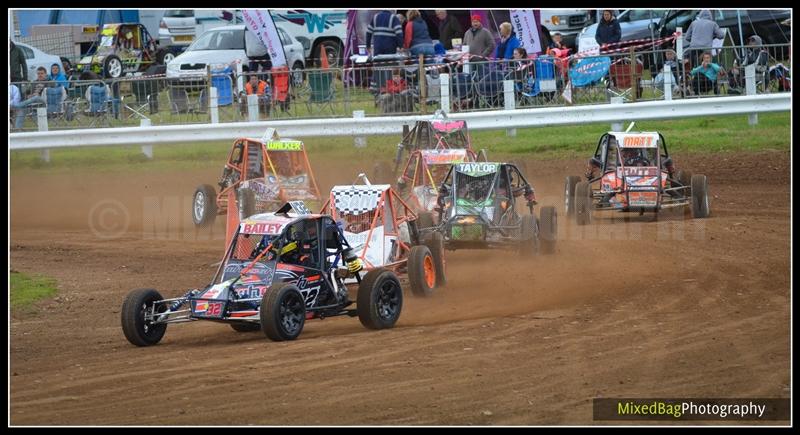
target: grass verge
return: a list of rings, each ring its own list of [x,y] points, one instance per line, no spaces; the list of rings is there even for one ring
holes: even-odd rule
[[[38,275],[30,275],[11,270],[10,275],[11,302],[12,310],[32,311],[34,304],[38,301],[55,295],[57,291],[55,279]]]

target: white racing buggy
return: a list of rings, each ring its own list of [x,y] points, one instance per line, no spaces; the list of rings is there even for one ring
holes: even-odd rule
[[[402,276],[407,274],[410,287],[414,295],[425,296],[432,295],[436,287],[445,285],[446,281],[443,240],[440,235],[430,235],[424,239],[420,237],[417,222],[417,216],[411,209],[388,184],[371,185],[367,179],[361,174],[367,184],[338,185],[332,188],[329,201],[324,205],[322,213],[329,214],[342,227],[342,233],[364,264],[365,269],[386,268]]]
[[[304,204],[287,204],[276,212],[251,216],[240,223],[217,271],[210,283],[202,289],[192,289],[179,298],[164,299],[156,289],[137,289],[129,293],[122,306],[121,321],[125,337],[136,346],[148,346],[156,344],[163,338],[168,324],[201,320],[228,323],[236,332],[261,331],[274,341],[292,340],[298,337],[307,319],[346,315],[359,318],[362,324],[369,329],[393,328],[400,315],[404,299],[401,284],[393,271],[376,266],[367,271],[332,218],[326,215],[307,214]],[[346,281],[352,281],[357,290],[356,302],[350,299]]]
[[[538,220],[534,210],[536,202],[533,188],[516,166],[509,163],[478,162],[454,164],[440,187],[437,209],[439,214],[438,224],[428,228],[421,227],[419,231],[424,235],[432,231],[443,235],[446,248],[450,250],[460,249],[515,248],[524,256],[540,253],[554,253],[557,233],[557,217],[555,208],[551,206],[542,207]]]

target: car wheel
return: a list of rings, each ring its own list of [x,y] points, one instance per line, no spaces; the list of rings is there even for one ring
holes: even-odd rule
[[[200,226],[212,226],[217,214],[216,191],[212,186],[205,184],[198,187],[195,192],[192,205],[192,218],[195,225]]]
[[[103,70],[106,78],[118,78],[122,76],[123,70],[122,62],[118,57],[114,56],[109,56],[105,61],[104,68]]]
[[[163,300],[163,298],[159,292],[154,289],[137,289],[130,292],[127,296],[123,304],[121,311],[121,321],[123,332],[128,341],[137,346],[148,346],[157,344],[163,337],[167,327],[167,323],[153,324],[151,320],[146,319],[146,315],[152,308],[155,302]],[[165,304],[160,304],[156,311],[159,313],[166,311],[167,308]]]
[[[324,45],[329,65],[331,68],[335,68],[341,66],[341,56],[343,48],[340,42],[329,40],[325,40],[318,45],[314,54],[314,58],[318,60],[320,59],[320,47]]]
[[[436,275],[436,287],[442,287],[446,285],[446,269],[444,249],[444,239],[440,232],[434,232],[424,238],[424,243],[429,249],[433,258]]]
[[[575,192],[575,212],[576,220],[578,225],[586,225],[591,222],[592,206],[592,195],[591,184],[588,182],[580,182],[576,185]]]
[[[357,304],[357,313],[360,321],[367,329],[387,329],[393,327],[401,314],[403,302],[403,295],[399,280],[393,272],[382,268],[378,268],[370,271],[365,275],[358,287]]]
[[[693,218],[704,218],[708,216],[710,212],[708,193],[708,183],[706,175],[697,174],[692,176],[691,181],[691,189],[692,193],[691,197],[692,213]]]
[[[409,282],[412,292],[416,296],[421,296],[425,297],[433,295],[436,283],[436,270],[434,260],[429,248],[424,245],[416,245],[411,248],[407,262]]]
[[[156,59],[159,64],[165,65],[174,60],[176,56],[173,52],[166,50],[161,50],[157,55]]]
[[[306,317],[305,300],[297,287],[290,283],[279,283],[271,286],[262,298],[260,309],[261,328],[267,337],[274,341],[284,341],[296,339],[302,331]]]
[[[557,236],[557,215],[556,208],[552,206],[547,206],[541,208],[539,221],[540,225],[541,252],[545,254],[551,254],[555,253],[555,248]]]
[[[567,216],[573,216],[575,213],[575,188],[580,180],[580,176],[567,176],[565,183],[565,212]]]

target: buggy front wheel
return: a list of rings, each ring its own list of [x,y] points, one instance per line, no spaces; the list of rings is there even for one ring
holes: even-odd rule
[[[436,285],[436,268],[434,259],[428,247],[424,245],[416,245],[411,248],[407,262],[409,282],[412,292],[416,296],[432,296]]]
[[[274,341],[284,341],[296,339],[302,331],[306,315],[304,298],[296,286],[289,283],[280,283],[271,286],[262,298],[260,309],[261,328],[267,337]]]
[[[575,188],[575,210],[576,220],[578,225],[586,225],[591,222],[592,206],[592,195],[591,184],[588,182],[579,182]]]
[[[200,226],[208,226],[212,225],[216,217],[217,212],[216,199],[216,191],[211,185],[203,184],[197,188],[194,194],[192,205],[192,218],[195,225]]]
[[[368,272],[361,281],[358,288],[357,303],[357,311],[359,319],[366,328],[373,329],[387,329],[393,327],[401,314],[403,302],[403,293],[398,279],[394,273],[386,269],[376,268]]]
[[[163,337],[165,333],[167,325],[166,323],[160,323],[154,324],[153,320],[150,316],[155,302],[163,300],[161,295],[156,289],[137,289],[130,292],[127,296],[123,304],[121,311],[121,321],[123,332],[128,341],[137,346],[149,346],[157,344]],[[166,305],[160,303],[155,312],[160,313],[166,311]]]

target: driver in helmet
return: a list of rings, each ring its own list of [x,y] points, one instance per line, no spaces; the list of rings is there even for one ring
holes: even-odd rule
[[[280,255],[281,260],[287,263],[308,267],[313,265],[312,258],[308,253],[312,247],[304,245],[301,229],[296,224],[287,230],[287,237],[282,247],[274,246],[272,249],[273,254]]]
[[[625,166],[649,166],[649,161],[642,154],[642,150],[635,148],[627,148],[622,150],[622,158]]]

